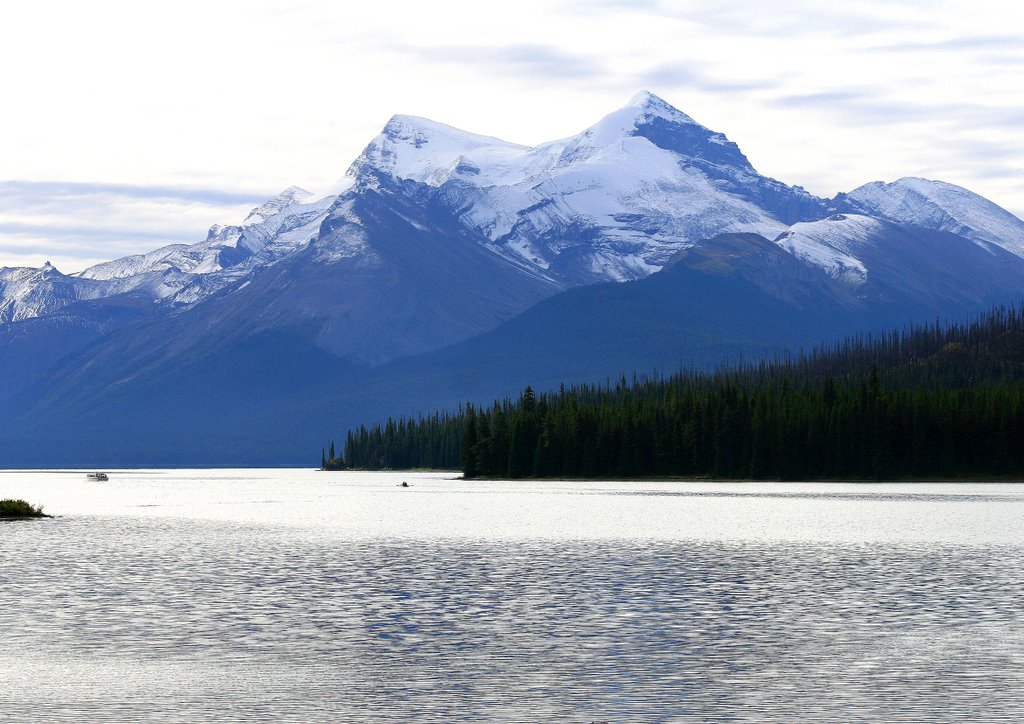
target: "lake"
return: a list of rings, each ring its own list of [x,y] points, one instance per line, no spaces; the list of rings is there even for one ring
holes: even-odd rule
[[[25,498],[58,518],[0,523],[0,719],[87,721],[165,720],[418,721],[1021,721],[1024,708],[1024,484],[873,484],[646,482],[467,482],[439,473],[340,473],[276,470],[111,470],[109,483],[87,481],[83,472],[0,472],[0,498]]]

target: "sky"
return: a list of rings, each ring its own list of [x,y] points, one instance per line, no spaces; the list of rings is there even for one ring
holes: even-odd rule
[[[39,1],[6,6],[0,39],[0,266],[37,266],[48,260],[67,274],[108,259],[176,243],[200,242],[214,223],[237,223],[255,206],[293,184],[315,192],[331,187],[394,113],[413,114],[528,146],[576,134],[646,89],[736,142],[760,172],[827,198],[870,181],[919,176],[959,183],[1024,218],[1024,7],[998,0],[849,0],[836,4],[807,0],[746,1],[560,0],[391,2],[174,0]]]

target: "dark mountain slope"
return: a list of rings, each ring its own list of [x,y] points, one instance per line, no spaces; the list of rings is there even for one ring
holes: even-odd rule
[[[309,440],[340,438],[348,427],[392,415],[409,415],[517,393],[526,383],[543,390],[565,383],[601,382],[637,372],[671,372],[682,366],[701,368],[776,355],[855,332],[876,331],[916,319],[963,318],[976,310],[974,297],[967,293],[923,303],[914,289],[900,291],[898,274],[881,275],[858,287],[839,285],[821,269],[806,265],[761,236],[744,234],[719,236],[680,253],[666,269],[640,281],[578,288],[553,296],[489,332],[440,350],[371,367],[343,360],[326,352],[315,339],[320,322],[312,317],[308,326],[259,325],[261,316],[242,334],[234,320],[221,332],[218,302],[208,303],[206,332],[196,335],[197,323],[182,317],[145,324],[115,335],[103,354],[88,353],[68,361],[46,394],[31,401],[32,426],[14,425],[0,439],[5,454],[29,464],[245,465],[303,464]],[[959,269],[966,275],[996,274],[1008,260],[968,244]],[[911,256],[917,242],[925,254],[931,247],[921,239],[900,244],[900,252]],[[51,445],[32,442],[62,439],[58,460]],[[105,393],[98,398],[89,392],[100,385]],[[296,278],[308,279],[309,269]]]

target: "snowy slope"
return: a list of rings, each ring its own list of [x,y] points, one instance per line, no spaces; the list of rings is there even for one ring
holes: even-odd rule
[[[48,262],[42,268],[0,268],[0,323],[14,322],[53,313],[74,302],[85,299],[98,297],[102,292],[93,285],[62,274]]]
[[[837,214],[820,221],[797,223],[775,240],[779,246],[800,260],[822,269],[831,277],[849,286],[859,286],[867,280],[868,269],[858,255],[866,242],[879,231],[882,225],[878,220],[863,216]]]
[[[853,209],[907,226],[914,226],[956,234],[982,244],[993,244],[1024,258],[1024,221],[986,199],[964,188],[944,182],[908,177],[892,183],[874,182],[861,186],[848,194],[845,201]]]
[[[1015,302],[1024,290],[1024,259],[1002,248],[944,231],[898,224],[891,221],[855,214],[835,214],[823,220],[796,224],[785,234],[776,239],[774,243],[798,259],[823,271],[836,282],[834,290],[847,292],[857,305],[881,315],[887,314],[894,325],[929,310],[952,314],[957,310],[982,309],[986,304]]]
[[[321,200],[305,204],[312,194],[296,187],[291,187],[250,212],[242,224],[229,226],[213,225],[206,240],[192,245],[175,244],[141,255],[135,255],[94,266],[75,275],[81,278],[107,282],[108,295],[143,289],[159,299],[171,297],[195,282],[198,277],[211,276],[245,262],[271,247],[262,257],[264,261],[281,258],[296,249],[295,231],[302,227],[308,227],[313,218],[322,217],[331,200]],[[306,234],[300,243],[309,243],[312,234]],[[246,268],[254,266],[251,260]]]
[[[955,234],[988,249],[992,244],[1024,258],[1024,222],[976,194],[943,182],[906,178],[891,184],[871,183],[829,202],[757,173],[737,145],[647,91],[575,136],[529,147],[467,132],[416,116],[395,115],[355,161],[332,192],[317,199],[294,185],[254,210],[239,224],[212,226],[206,239],[194,244],[179,244],[101,264],[69,277],[51,269],[0,269],[0,324],[52,314],[76,302],[102,300],[130,293],[173,315],[213,297],[241,290],[268,271],[294,262],[308,250],[319,263],[366,279],[383,273],[401,243],[461,244],[468,240],[541,285],[554,290],[598,282],[639,279],[659,270],[679,251],[718,235],[752,233],[775,240],[780,248],[846,286],[860,286],[871,274],[871,263],[889,264],[878,241],[894,230],[883,224]],[[335,303],[335,290],[315,301],[315,290],[304,296],[311,308],[322,311]],[[499,308],[519,309],[521,298]]]
[[[726,232],[755,232],[774,237],[787,226],[769,210],[725,187],[761,180],[738,149],[722,135],[710,131],[646,91],[578,135],[532,148],[468,133],[424,119],[396,115],[348,171],[358,187],[379,188],[382,180],[417,183],[435,188],[452,208],[457,208],[465,224],[482,235],[494,252],[549,278],[574,283],[640,278],[660,268],[675,252],[703,238]],[[813,198],[770,180],[763,180],[798,197]],[[663,141],[667,138],[678,140],[678,149]]]
[[[231,285],[247,279],[307,246],[318,236],[319,226],[337,199],[331,196],[317,199],[298,187],[291,187],[250,212],[241,225],[214,225],[205,240],[192,244],[173,244],[145,254],[133,255],[96,265],[76,274],[64,275],[48,264],[41,268],[0,268],[0,324],[52,314],[76,302],[110,298],[129,293],[144,295],[173,309],[186,308]]]

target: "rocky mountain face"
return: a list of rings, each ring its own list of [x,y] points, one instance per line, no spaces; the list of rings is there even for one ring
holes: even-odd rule
[[[758,174],[736,144],[645,91],[580,134],[534,147],[519,146],[411,116],[395,116],[357,158],[333,192],[318,198],[292,186],[235,225],[213,226],[205,240],[119,259],[67,276],[53,268],[0,270],[0,402],[7,413],[0,427],[0,465],[93,465],[88,455],[109,455],[94,464],[303,463],[307,454],[272,421],[288,418],[295,434],[315,441],[377,416],[451,405],[474,395],[491,396],[528,384],[568,382],[688,364],[708,365],[884,325],[962,316],[991,303],[1018,301],[1024,286],[1024,222],[980,196],[947,183],[917,179],[869,184],[829,200]],[[58,432],[67,439],[67,460],[47,460],[43,443]]]

